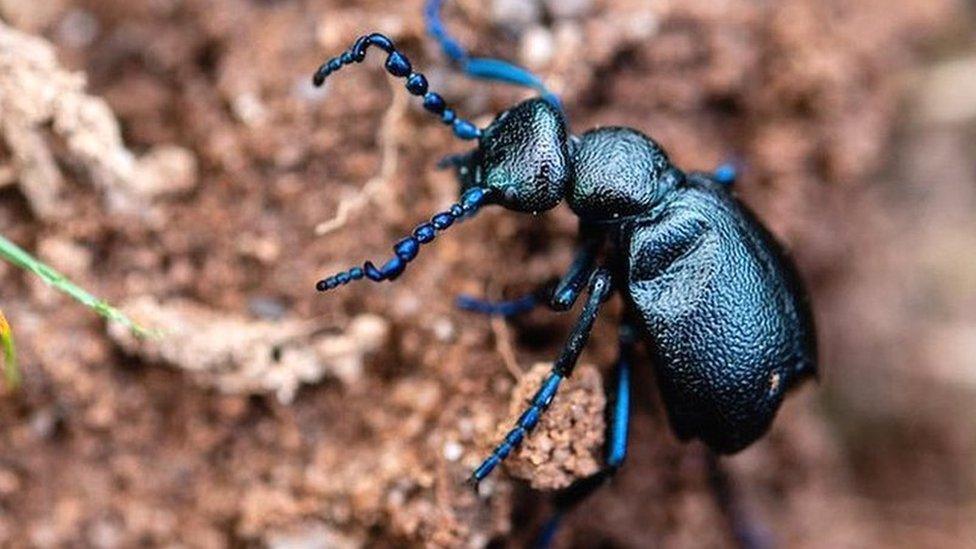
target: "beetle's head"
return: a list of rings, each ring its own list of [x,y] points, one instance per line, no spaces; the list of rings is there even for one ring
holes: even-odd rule
[[[566,124],[562,113],[547,100],[536,98],[521,103],[502,113],[482,132],[478,148],[470,157],[468,169],[473,170],[469,177],[463,178],[465,187],[477,185],[490,190],[490,201],[512,210],[535,213],[551,209],[561,202],[572,177],[569,155]]]

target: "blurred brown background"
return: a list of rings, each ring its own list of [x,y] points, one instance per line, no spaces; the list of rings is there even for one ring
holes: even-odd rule
[[[0,544],[7,546],[246,546],[305,547],[522,545],[546,513],[545,498],[512,474],[542,485],[523,455],[474,496],[461,483],[504,425],[519,372],[556,354],[572,318],[539,312],[507,325],[453,310],[455,293],[513,297],[568,265],[575,223],[565,207],[539,219],[491,210],[439,239],[397,284],[351,286],[325,298],[312,291],[317,277],[361,259],[386,255],[390,243],[457,195],[451,175],[433,170],[437,158],[463,148],[388,81],[376,60],[348,70],[320,91],[310,87],[311,70],[368,30],[387,32],[460,111],[482,125],[527,92],[468,80],[453,71],[424,32],[420,1],[254,0],[0,0],[0,231],[92,290],[169,333],[163,340],[139,344],[8,264],[0,265],[0,303],[17,336],[26,384],[0,400]],[[789,398],[770,436],[727,462],[743,501],[783,547],[976,547],[976,7],[960,0],[669,1],[665,0],[447,1],[446,23],[470,51],[517,61],[540,73],[565,101],[574,131],[618,123],[651,134],[685,169],[707,169],[732,156],[745,162],[738,191],[792,251],[813,294],[822,351],[822,380]],[[572,515],[557,541],[564,547],[726,547],[732,542],[708,487],[702,447],[678,444],[665,426],[648,368],[641,368],[629,462],[611,485]],[[595,466],[599,439],[573,447],[566,438],[589,423],[544,436],[559,450],[540,454],[564,476]],[[599,323],[583,362],[605,370],[615,354],[616,306]],[[599,394],[598,377],[581,375],[580,398]]]

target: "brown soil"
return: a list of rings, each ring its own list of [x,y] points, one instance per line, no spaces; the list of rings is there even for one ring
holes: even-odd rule
[[[374,60],[315,91],[310,71],[368,29],[388,32],[458,108],[481,125],[525,93],[470,81],[451,72],[423,32],[420,2],[311,0],[49,1],[2,0],[3,63],[27,57],[25,32],[54,44],[43,87],[56,91],[16,119],[9,89],[0,90],[0,231],[113,303],[130,303],[146,323],[179,324],[162,342],[134,343],[87,311],[10,266],[0,265],[0,303],[17,336],[26,383],[0,401],[0,544],[7,546],[261,545],[296,547],[523,545],[547,513],[545,496],[526,487],[553,488],[596,468],[600,454],[603,399],[597,370],[584,369],[523,452],[475,493],[463,483],[543,372],[529,365],[553,359],[573,318],[540,311],[506,324],[458,312],[452,305],[455,294],[513,296],[560,272],[569,261],[576,222],[565,207],[538,219],[490,209],[429,247],[396,284],[350,286],[323,298],[313,291],[318,276],[388,253],[390,243],[457,196],[451,175],[434,169],[437,158],[462,148],[391,85]],[[964,546],[976,539],[976,452],[973,349],[976,276],[972,237],[974,116],[937,100],[940,74],[950,91],[970,73],[925,73],[921,67],[970,45],[965,13],[948,0],[786,0],[778,2],[605,0],[539,3],[534,13],[512,13],[512,2],[456,1],[446,9],[450,25],[472,50],[532,64],[562,94],[575,130],[622,123],[651,133],[685,169],[709,168],[731,155],[746,163],[738,190],[791,249],[813,294],[821,335],[823,383],[806,386],[786,404],[770,436],[726,462],[744,507],[790,547]],[[704,450],[675,442],[658,405],[649,368],[638,368],[631,455],[616,480],[571,516],[557,541],[561,546],[730,547],[730,532],[709,488]],[[583,361],[605,371],[615,355],[616,303],[598,324]]]

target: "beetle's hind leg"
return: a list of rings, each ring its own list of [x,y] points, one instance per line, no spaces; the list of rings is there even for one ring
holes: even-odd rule
[[[765,526],[761,521],[757,520],[736,492],[734,484],[716,454],[709,450],[707,455],[709,482],[718,505],[728,522],[737,545],[742,549],[771,549],[776,546],[772,533]]]
[[[607,411],[606,457],[604,468],[595,474],[577,481],[553,497],[554,514],[545,524],[536,539],[535,546],[540,549],[549,547],[564,516],[608,481],[622,465],[625,460],[627,453],[630,417],[631,383],[631,370],[635,332],[628,324],[620,328],[620,349],[618,358],[614,368],[614,384],[609,396]]]

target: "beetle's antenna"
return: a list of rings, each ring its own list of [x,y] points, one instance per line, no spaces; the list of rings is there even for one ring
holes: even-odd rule
[[[381,267],[377,267],[370,261],[366,261],[362,267],[357,266],[320,280],[316,286],[317,291],[324,292],[363,278],[375,282],[387,280],[392,281],[398,278],[404,271],[408,263],[418,255],[420,246],[432,242],[437,233],[444,231],[460,218],[472,215],[484,205],[489,194],[488,188],[475,187],[466,191],[457,203],[453,204],[448,210],[436,214],[428,221],[416,227],[411,235],[400,240],[393,246],[394,256]]]
[[[529,88],[536,90],[543,98],[563,112],[563,107],[557,95],[550,91],[539,77],[524,68],[500,59],[471,56],[460,43],[449,34],[443,23],[440,15],[442,0],[428,0],[423,10],[428,34],[440,45],[442,52],[466,74],[473,78],[491,81],[496,81]]]
[[[442,96],[435,92],[429,91],[429,85],[425,76],[418,72],[414,72],[410,61],[404,54],[397,50],[392,40],[383,34],[375,33],[360,37],[345,53],[322,64],[313,76],[313,84],[320,87],[328,76],[347,65],[364,61],[368,50],[373,45],[388,53],[385,65],[387,72],[396,77],[405,78],[407,91],[413,95],[423,97],[423,106],[430,113],[440,117],[443,123],[452,127],[454,135],[463,140],[472,140],[481,137],[481,130],[471,122],[457,116],[456,112],[448,107]]]

